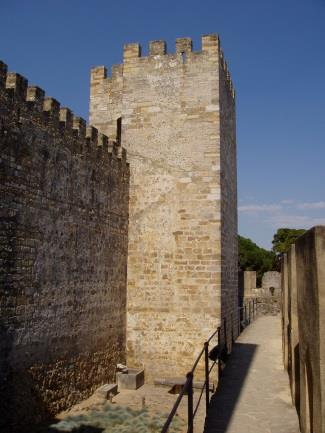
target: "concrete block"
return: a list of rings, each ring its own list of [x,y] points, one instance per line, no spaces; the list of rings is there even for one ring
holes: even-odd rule
[[[135,369],[129,368],[127,373],[119,372],[117,373],[117,377],[118,389],[128,389],[135,390],[141,387],[144,383],[144,370],[142,369]]]

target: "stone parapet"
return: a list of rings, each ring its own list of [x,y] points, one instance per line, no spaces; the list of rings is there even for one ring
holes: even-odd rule
[[[325,226],[318,226],[309,230],[297,239],[295,243],[282,258],[282,298],[284,302],[282,313],[283,348],[285,367],[289,373],[293,403],[296,407],[300,420],[300,425],[302,433],[312,432],[317,433],[324,433],[325,423],[325,337]]]

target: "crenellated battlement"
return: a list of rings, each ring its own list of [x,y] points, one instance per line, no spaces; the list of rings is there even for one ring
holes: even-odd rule
[[[37,86],[29,86],[27,79],[20,74],[15,72],[8,72],[8,67],[4,62],[0,61],[0,100],[3,106],[7,108],[7,112],[11,114],[11,118],[21,122],[34,122],[45,129],[50,129],[55,133],[72,137],[74,142],[73,152],[78,153],[86,152],[91,153],[95,152],[97,158],[99,153],[104,159],[107,155],[114,158],[120,158],[126,165],[126,152],[120,148],[120,144],[115,138],[117,131],[114,137],[110,138],[105,135],[100,133],[95,127],[88,125],[85,120],[77,116],[68,107],[61,107],[60,102],[53,98],[46,95],[44,90]],[[98,77],[106,77],[106,68],[97,68]],[[114,71],[115,75],[119,68],[115,66]],[[116,123],[116,131],[118,126]]]
[[[92,96],[98,94],[107,93],[110,95],[112,87],[115,91],[116,81],[134,70],[137,66],[150,65],[154,68],[157,68],[157,62],[164,65],[170,64],[172,68],[188,66],[192,64],[196,65],[202,61],[217,61],[224,72],[224,80],[225,84],[234,99],[235,93],[233,84],[220,44],[220,40],[218,34],[209,34],[201,36],[201,49],[197,51],[193,50],[193,43],[191,38],[185,37],[176,39],[174,52],[168,52],[166,42],[162,40],[149,41],[149,55],[145,56],[142,55],[142,46],[138,43],[129,43],[124,45],[123,52],[123,64],[113,66],[109,72],[105,66],[94,67],[91,71],[91,86]]]
[[[153,41],[149,42],[149,55],[153,56],[158,55],[165,55],[167,52],[167,46],[165,41],[159,40],[155,40],[157,41]]]
[[[220,60],[219,61],[220,67],[222,70],[224,74],[224,77],[230,91],[233,98],[235,98],[235,91],[233,83],[231,77],[226,60],[225,59],[222,49],[220,51],[219,58]]]
[[[91,70],[90,121],[102,132],[113,136],[117,119],[123,119],[119,136],[129,155],[131,171],[130,182],[130,202],[127,333],[127,365],[144,365],[147,380],[170,376],[170,364],[174,366],[173,374],[180,375],[187,371],[198,342],[215,327],[221,317],[231,321],[237,315],[236,277],[237,255],[236,148],[234,88],[217,33],[202,36],[199,50],[194,46],[191,37],[177,38],[169,52],[165,40],[152,40],[143,51],[139,43],[125,44],[123,52],[123,63],[110,69],[100,66]],[[168,328],[168,343],[161,331]],[[191,340],[192,347],[183,345]],[[205,327],[204,334],[201,325],[204,321]]]
[[[153,56],[172,56],[193,53],[193,54],[208,53],[211,55],[215,55],[219,53],[220,43],[219,36],[215,34],[201,36],[201,50],[197,51],[193,51],[193,43],[191,38],[187,37],[181,38],[177,38],[175,42],[175,52],[167,52],[167,43],[163,40],[155,40],[149,42],[149,56],[142,56],[142,46],[138,43],[129,43],[124,45],[123,54],[124,64],[137,58],[147,58]]]

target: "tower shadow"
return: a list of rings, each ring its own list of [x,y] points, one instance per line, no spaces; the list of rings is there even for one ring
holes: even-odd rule
[[[233,347],[232,353],[227,363],[222,375],[219,386],[211,399],[207,418],[205,422],[204,433],[223,433],[227,432],[227,429],[236,405],[247,374],[258,346],[254,344],[235,343]]]

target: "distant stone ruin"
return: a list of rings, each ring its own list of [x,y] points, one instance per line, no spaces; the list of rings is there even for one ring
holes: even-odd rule
[[[281,287],[281,273],[276,271],[268,271],[263,274],[262,281],[262,289],[266,292],[264,293],[268,292],[273,296],[278,296],[280,295]]]
[[[256,271],[240,271],[239,274],[239,288],[238,286],[240,305],[243,306],[248,301],[253,298],[257,300],[257,313],[265,315],[276,315],[280,313],[281,301],[281,273],[274,271],[269,271],[264,273],[262,279],[262,287],[256,287],[257,285]]]

